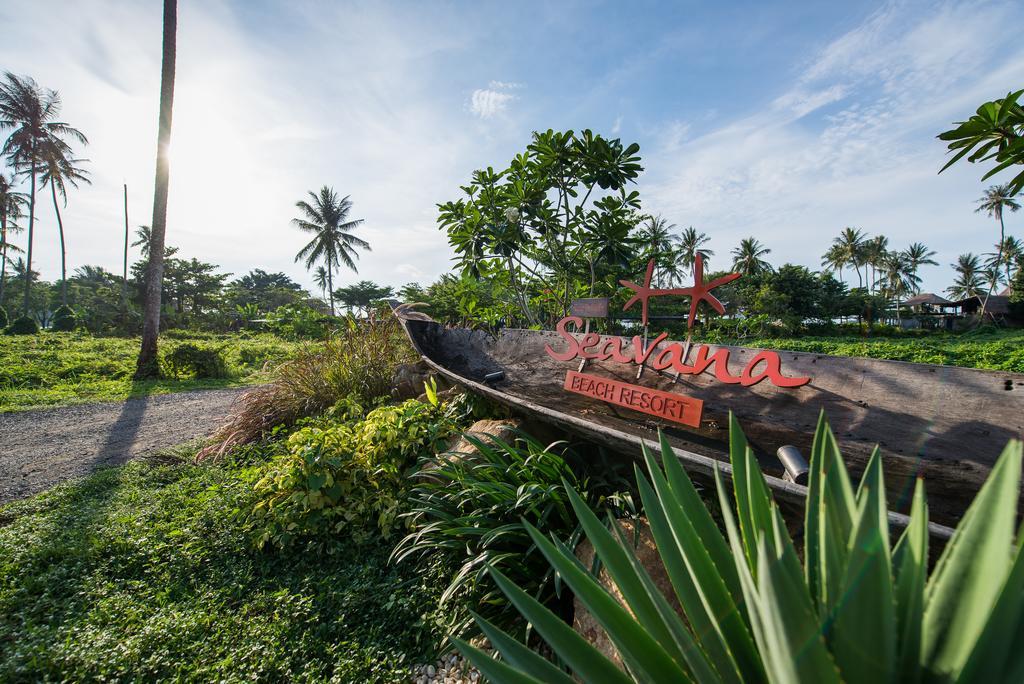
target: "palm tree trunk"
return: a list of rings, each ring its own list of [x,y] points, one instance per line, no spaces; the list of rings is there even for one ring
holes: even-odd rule
[[[6,211],[0,208],[0,245],[2,245],[2,252],[0,252],[0,306],[2,306],[4,300],[3,296],[4,292],[6,276],[7,252],[7,243],[6,239],[7,229],[7,218]]]
[[[994,269],[995,273],[998,273],[998,265],[1001,264],[1003,248],[1005,240],[1005,229],[1003,217],[1001,209],[997,212],[1000,223],[1000,235],[999,248],[997,254],[996,265]],[[987,293],[983,301],[979,323],[983,321],[986,311],[989,298],[996,285],[997,277],[991,279]]]
[[[166,220],[169,184],[169,160],[168,155],[171,133],[176,53],[176,0],[164,0],[163,27],[163,46],[158,141],[154,201],[149,256],[145,285],[146,291],[143,321],[142,342],[135,375],[136,379],[152,378],[159,374],[157,359],[165,249]]]
[[[33,237],[34,237],[34,213],[36,197],[36,163],[34,145],[31,153],[32,159],[30,170],[31,179],[30,188],[30,200],[29,217],[28,238],[26,258],[26,263],[23,310],[23,316],[27,317],[29,314],[29,305],[32,265]]]
[[[333,266],[329,259],[328,264],[328,269],[327,273],[328,279],[328,293],[331,316],[335,317],[335,309],[334,294],[332,274]]]
[[[62,306],[67,306],[67,286],[66,263],[66,247],[62,221],[56,194],[55,184],[51,181],[51,192],[59,230],[61,250],[61,270],[62,274],[61,295],[61,302]]]

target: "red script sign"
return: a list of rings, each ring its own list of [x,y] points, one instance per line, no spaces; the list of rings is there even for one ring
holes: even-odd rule
[[[630,384],[574,371],[568,371],[563,388],[566,390],[693,427],[699,427],[703,404],[701,400],[680,395]]]

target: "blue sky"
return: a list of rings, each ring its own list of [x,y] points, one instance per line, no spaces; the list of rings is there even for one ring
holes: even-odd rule
[[[285,271],[308,286],[310,278],[292,259],[305,237],[289,225],[297,198],[325,183],[351,196],[373,251],[362,255],[359,274],[343,274],[342,283],[365,277],[390,285],[430,281],[451,268],[447,242],[435,226],[436,203],[454,199],[474,168],[502,165],[527,145],[532,130],[585,128],[640,144],[646,170],[638,184],[646,210],[711,234],[717,267],[740,238],[754,234],[772,249],[771,260],[817,266],[831,238],[847,224],[888,236],[893,247],[921,240],[937,251],[942,266],[923,271],[926,289],[944,289],[957,253],[992,249],[997,223],[973,211],[983,169],[967,166],[936,175],[946,154],[934,136],[984,101],[1024,86],[1024,44],[1019,39],[1019,2],[667,3],[228,2],[180,0],[177,80],[168,240],[186,257],[197,256],[238,275],[253,267]],[[94,185],[72,195],[66,215],[71,267],[87,263],[118,269],[122,230],[121,183],[128,182],[132,226],[150,221],[160,54],[160,2],[0,2],[0,68],[32,76],[63,94],[66,119],[87,133]],[[57,235],[51,209],[42,208],[36,261],[48,279],[58,274]],[[1024,238],[1024,213],[1007,217],[1008,232]]]

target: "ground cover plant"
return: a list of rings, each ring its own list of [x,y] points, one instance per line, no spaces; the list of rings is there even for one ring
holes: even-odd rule
[[[454,608],[438,611],[438,598],[450,571],[429,560],[397,566],[387,563],[392,544],[377,536],[357,545],[345,534],[325,539],[317,548],[293,545],[286,554],[273,548],[258,550],[237,511],[252,504],[252,482],[265,472],[267,454],[250,447],[244,460],[198,465],[133,462],[0,508],[0,681],[157,681],[401,681],[415,662],[432,662]]]
[[[1011,441],[929,574],[928,517],[923,482],[917,484],[909,524],[891,546],[881,456],[876,450],[856,491],[851,483],[836,442],[822,415],[813,442],[802,560],[798,555],[783,518],[768,489],[756,459],[735,419],[730,420],[731,495],[716,471],[716,482],[725,531],[721,531],[664,439],[659,463],[645,447],[646,475],[637,467],[638,487],[658,550],[686,619],[675,612],[633,555],[619,528],[609,531],[569,486],[566,492],[590,541],[630,608],[623,607],[579,565],[571,548],[531,526],[526,527],[537,546],[606,631],[626,666],[626,673],[498,571],[492,573],[501,588],[581,682],[671,681],[874,682],[899,681],[948,682],[1022,681],[1024,675],[1024,543],[1015,529],[1023,444]],[[568,674],[482,619],[479,623],[504,660],[494,661],[461,641],[457,646],[494,682],[573,682]]]
[[[283,340],[274,335],[249,333],[226,335],[177,333],[165,340],[164,353],[174,359],[176,349],[190,345],[198,350],[217,350],[225,365],[210,378],[187,368],[164,370],[169,377],[152,381],[132,382],[140,342],[138,338],[98,337],[83,332],[61,333],[46,332],[38,335],[0,335],[0,412],[38,407],[97,401],[121,400],[129,397],[205,388],[234,386],[264,382],[269,378],[268,370],[299,351],[303,344]]]

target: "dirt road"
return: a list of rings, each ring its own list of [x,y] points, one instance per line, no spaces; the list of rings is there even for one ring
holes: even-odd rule
[[[122,464],[133,457],[147,454],[209,434],[227,414],[233,402],[246,388],[187,392],[132,399],[123,402],[101,403],[13,413],[0,414],[0,504],[45,490],[67,479],[88,474],[99,467]]]

